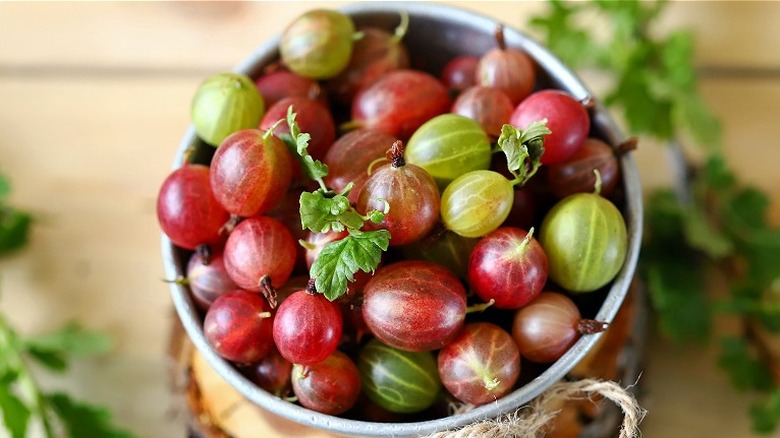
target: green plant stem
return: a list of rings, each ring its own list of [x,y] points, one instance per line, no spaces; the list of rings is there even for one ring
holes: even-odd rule
[[[47,438],[56,438],[57,436],[51,423],[49,417],[49,407],[37,382],[30,370],[20,351],[19,347],[18,336],[2,314],[0,314],[0,352],[4,354],[5,367],[16,371],[16,376],[15,380],[18,385],[21,392],[31,403],[31,413],[39,418]]]

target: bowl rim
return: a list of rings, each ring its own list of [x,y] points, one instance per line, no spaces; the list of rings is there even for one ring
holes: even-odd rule
[[[286,401],[259,388],[218,355],[205,339],[198,311],[186,287],[180,284],[170,283],[170,291],[175,310],[189,338],[213,369],[243,396],[261,408],[299,424],[343,435],[376,436],[417,436],[453,429],[511,412],[531,401],[571,371],[600,338],[600,334],[582,337],[557,361],[532,380],[492,403],[476,407],[464,413],[425,421],[397,423],[383,423],[344,418],[320,413]],[[507,46],[521,49],[530,55],[539,66],[555,73],[556,88],[565,89],[578,99],[593,97],[592,93],[574,73],[546,48],[513,26],[480,13],[450,4],[419,2],[365,2],[350,4],[337,9],[352,16],[396,13],[403,8],[412,16],[434,16],[439,19],[470,23],[478,27],[504,25]],[[610,322],[619,309],[633,279],[641,246],[643,217],[642,194],[638,171],[630,153],[620,156],[625,196],[625,217],[629,238],[626,259],[594,319]],[[259,45],[253,52],[236,66],[232,71],[252,76],[259,73],[259,67],[272,61],[276,56],[280,36],[278,34]],[[595,104],[592,114],[592,121],[603,129],[611,145],[624,141],[624,134],[603,106],[594,98]],[[183,275],[180,253],[162,232],[162,255],[166,278],[174,278]],[[185,150],[198,142],[194,127],[190,125],[180,143],[171,169],[176,169],[184,163]]]

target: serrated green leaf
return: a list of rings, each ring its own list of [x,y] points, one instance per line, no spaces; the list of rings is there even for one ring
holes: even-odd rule
[[[552,132],[546,126],[547,120],[545,119],[530,124],[524,131],[507,123],[502,126],[501,134],[497,142],[507,159],[507,165],[510,172],[515,175],[517,184],[522,185],[533,176],[541,165],[541,158],[544,153],[543,138]]]
[[[305,155],[308,149],[310,138],[310,134],[306,133],[301,133],[299,131],[295,138],[296,145],[296,149],[299,155]]]
[[[311,137],[309,133],[302,133],[299,126],[296,121],[297,116],[292,105],[289,105],[287,112],[287,121],[290,133],[289,139],[284,139],[289,146],[294,146],[294,150],[301,159],[300,161],[303,167],[305,174],[311,178],[319,182],[322,178],[328,174],[328,167],[320,161],[314,159],[308,152],[308,148]]]
[[[312,179],[319,179],[324,177],[329,173],[329,169],[327,165],[318,160],[314,160],[313,157],[307,154],[301,158],[303,164],[303,168],[307,176]]]
[[[30,409],[26,406],[24,402],[11,391],[9,385],[4,384],[0,386],[0,411],[2,411],[3,424],[10,434],[12,438],[25,438],[31,413]]]
[[[74,400],[65,393],[55,393],[47,396],[47,400],[57,414],[70,437],[129,438],[133,438],[133,434],[115,425],[110,412],[105,408]]]
[[[349,282],[354,281],[354,274],[359,270],[366,272],[373,272],[377,267],[381,259],[382,252],[387,250],[390,239],[390,234],[386,229],[366,232],[353,231],[343,239],[328,243],[313,264],[310,272],[318,292],[323,293],[329,300],[333,301],[345,293]]]
[[[631,131],[640,134],[646,134],[662,140],[671,139],[675,131],[671,119],[672,104],[667,100],[659,100],[650,93],[651,88],[650,83],[651,74],[645,71],[643,66],[636,66],[619,78],[616,88],[608,93],[603,100],[608,105],[619,106],[622,110]]]
[[[327,196],[323,191],[319,190],[312,192],[303,192],[299,198],[301,223],[303,229],[307,229],[316,233],[323,233],[331,231],[342,231],[345,229],[358,229],[363,226],[364,221],[357,212],[355,212],[346,196],[340,195]]]
[[[384,219],[386,217],[386,213],[378,210],[371,210],[367,215],[369,220],[374,223],[377,224],[381,223]]]

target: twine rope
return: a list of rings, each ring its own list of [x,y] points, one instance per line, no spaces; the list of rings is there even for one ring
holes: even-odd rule
[[[514,438],[542,438],[547,431],[547,427],[557,414],[556,410],[549,410],[549,405],[558,406],[564,401],[577,400],[593,400],[594,396],[598,395],[616,404],[623,411],[623,420],[620,431],[619,438],[637,438],[641,436],[639,426],[647,411],[641,407],[635,397],[629,390],[612,381],[604,381],[593,379],[584,379],[579,381],[559,382],[550,387],[529,405],[493,419],[473,423],[456,430],[439,432],[428,435],[427,438],[478,438],[491,437]]]

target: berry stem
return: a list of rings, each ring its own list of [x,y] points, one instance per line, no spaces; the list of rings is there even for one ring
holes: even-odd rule
[[[387,152],[388,158],[391,162],[391,166],[396,169],[405,166],[404,153],[405,148],[403,142],[400,140],[396,140],[391,147]]]
[[[226,234],[230,234],[235,228],[243,219],[243,218],[235,214],[231,214],[228,220],[220,229],[219,234],[221,235]]]
[[[276,308],[278,303],[277,298],[278,297],[277,292],[272,283],[271,279],[268,275],[264,275],[260,281],[261,288],[261,292],[265,298],[272,309]]]
[[[307,377],[308,377],[310,370],[308,366],[301,366],[298,370],[298,372],[296,378],[299,380],[301,380]]]
[[[308,281],[306,288],[306,292],[313,295],[317,293],[316,283],[316,279],[312,278],[311,277]]]
[[[506,44],[504,34],[504,29],[503,25],[499,24],[498,24],[495,31],[495,36],[498,48],[503,51],[504,50],[506,50]]]
[[[636,150],[638,146],[638,137],[631,137],[626,140],[618,145],[616,149],[617,155],[621,156],[629,152]]]
[[[528,231],[526,235],[518,246],[516,252],[518,254],[522,254],[531,241],[533,237],[534,231],[534,227],[531,227]]]
[[[266,142],[273,134],[275,130],[281,123],[286,121],[286,118],[282,118],[277,121],[263,133],[262,138]]]
[[[581,319],[577,324],[577,331],[582,335],[590,335],[599,333],[605,331],[608,327],[609,323],[590,319]]]
[[[589,95],[584,98],[580,100],[580,102],[586,111],[591,112],[596,109],[596,100],[591,96]]]
[[[600,173],[598,169],[593,169],[593,172],[595,176],[596,180],[594,184],[594,190],[593,194],[600,195],[602,187],[602,181]]]
[[[191,164],[192,162],[192,158],[196,151],[196,147],[192,145],[190,145],[190,146],[186,148],[183,154],[183,163],[186,164]]]
[[[340,124],[338,127],[339,132],[343,133],[351,131],[357,129],[362,128],[364,124],[363,122],[356,120],[351,120]]]
[[[172,280],[168,279],[163,279],[164,282],[170,284],[175,284],[183,286],[187,286],[190,282],[188,278],[184,276],[177,276],[176,278]]]
[[[487,303],[475,304],[466,308],[466,312],[464,313],[468,314],[476,312],[481,312],[487,309],[492,306],[495,302],[495,300],[494,299],[490,299]]]
[[[392,41],[396,43],[400,42],[405,36],[408,30],[409,24],[409,15],[407,11],[403,10],[400,13],[401,20],[398,26],[395,28],[393,38],[392,36]]]
[[[317,84],[315,81],[309,89],[307,93],[307,97],[312,100],[318,100],[322,94],[322,89],[318,82]]]
[[[388,158],[384,157],[383,157],[375,159],[371,162],[367,168],[367,173],[369,176],[373,173],[374,167],[383,162],[388,161]]]
[[[496,378],[491,379],[486,376],[483,378],[483,382],[484,388],[490,391],[494,389],[500,384],[500,379]]]
[[[201,260],[204,265],[209,265],[211,261],[212,255],[212,251],[211,247],[207,244],[201,244],[194,249],[197,255]]]

